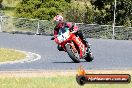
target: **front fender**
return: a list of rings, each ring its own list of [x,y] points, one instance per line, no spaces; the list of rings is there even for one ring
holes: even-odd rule
[[[80,38],[77,38],[76,35],[73,39],[74,43],[78,46],[80,54],[81,59],[82,58],[85,52],[85,46],[82,42]]]
[[[73,41],[71,43],[68,43],[66,45],[69,44],[70,46],[72,46],[73,49],[78,51],[81,58],[83,57],[83,54],[81,48],[78,46],[78,44],[76,44],[76,42]],[[76,44],[76,45],[75,44]],[[76,46],[77,46],[77,47]],[[78,47],[78,48],[77,48]]]

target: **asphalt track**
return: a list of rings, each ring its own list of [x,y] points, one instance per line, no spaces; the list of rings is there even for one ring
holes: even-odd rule
[[[21,63],[9,64],[1,64],[0,67],[0,71],[20,70],[75,70],[81,65],[86,69],[94,69],[92,70],[101,69],[122,69],[120,70],[128,69],[132,70],[132,41],[130,40],[117,40],[107,39],[109,40],[103,39],[87,39],[87,41],[91,44],[92,44],[91,48],[94,54],[95,59],[91,62],[86,62],[85,60],[81,60],[81,63],[75,63],[71,60],[67,54],[68,53],[58,51],[56,47],[57,45],[54,43],[55,42],[50,40],[51,36],[33,35],[14,34],[2,33],[0,33],[0,48],[12,48],[25,51],[36,53],[40,55],[41,55],[41,59],[37,60],[37,61]]]

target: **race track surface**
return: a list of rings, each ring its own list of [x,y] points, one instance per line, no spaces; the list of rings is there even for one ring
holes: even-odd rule
[[[58,51],[56,47],[57,46],[54,42],[54,41],[49,40],[52,38],[50,36],[34,35],[28,35],[16,34],[0,33],[0,48],[11,48],[26,51],[36,53],[40,55],[41,55],[41,59],[37,60],[37,61],[21,63],[9,64],[3,64],[5,65],[0,64],[0,71],[19,70],[77,70],[77,68],[81,65],[86,69],[94,69],[92,70],[99,69],[132,69],[132,41],[130,40],[114,40],[108,39],[110,40],[102,39],[87,39],[87,41],[91,44],[92,44],[91,48],[93,52],[95,58],[94,61],[90,62],[86,62],[85,60],[81,60],[81,63],[75,63],[71,60],[67,54],[68,53]]]

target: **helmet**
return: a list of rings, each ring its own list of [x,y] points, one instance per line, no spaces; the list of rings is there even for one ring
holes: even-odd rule
[[[63,17],[60,15],[58,15],[54,17],[54,21],[59,22],[63,21]]]

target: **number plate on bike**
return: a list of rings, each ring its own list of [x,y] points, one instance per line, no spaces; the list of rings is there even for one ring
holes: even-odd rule
[[[68,28],[66,29],[61,29],[58,34],[58,37],[57,37],[60,43],[61,42],[62,42],[69,38],[69,29]]]

